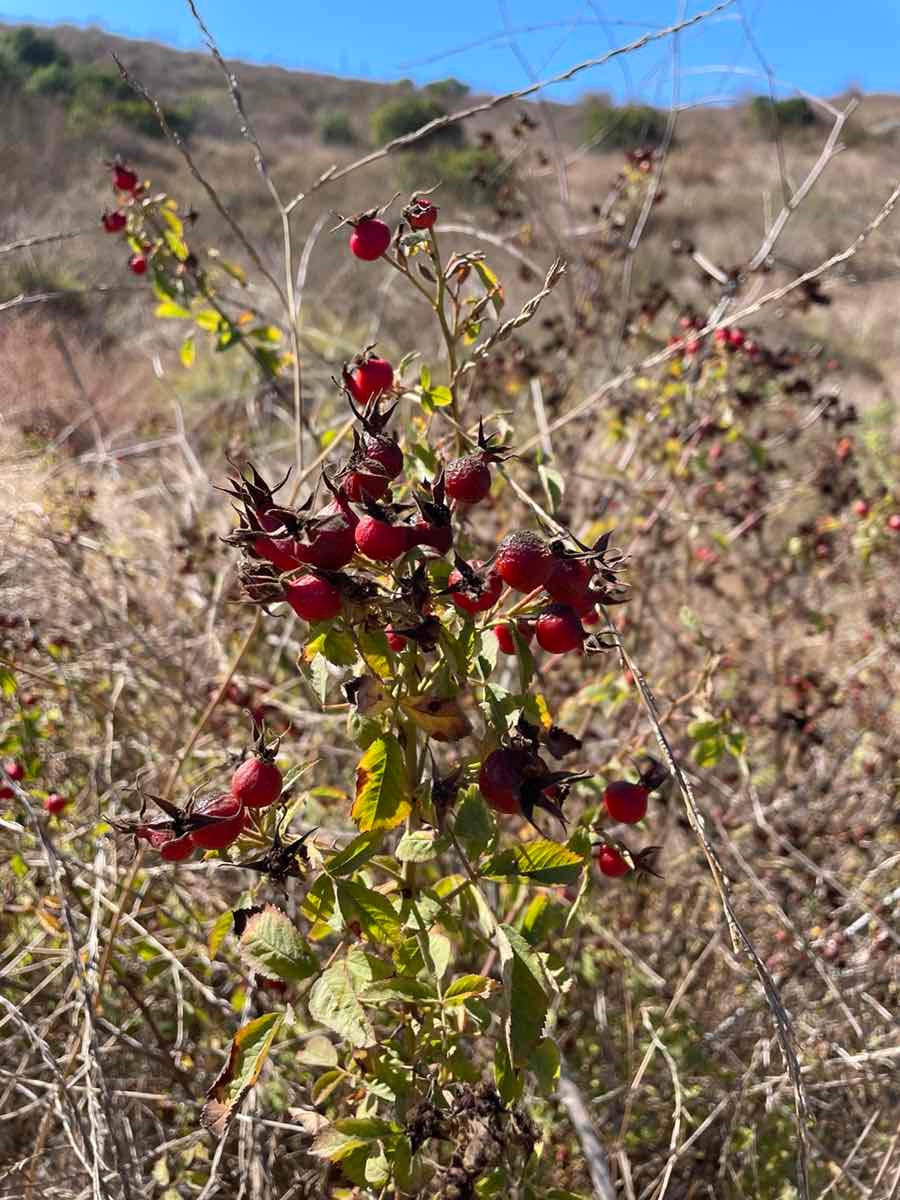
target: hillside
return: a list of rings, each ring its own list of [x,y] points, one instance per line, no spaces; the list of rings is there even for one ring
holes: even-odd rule
[[[0,1132],[0,1196],[78,1200],[788,1200],[897,1196],[900,1182],[896,1072],[900,893],[900,429],[899,424],[900,96],[817,101],[746,96],[673,114],[592,94],[574,105],[473,96],[454,80],[416,89],[235,63],[248,137],[211,57],[77,29],[0,28]],[[158,103],[181,148],[110,64],[110,52]],[[378,151],[434,119],[428,138]]]

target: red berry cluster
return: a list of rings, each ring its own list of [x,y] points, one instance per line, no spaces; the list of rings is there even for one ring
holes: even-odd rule
[[[632,825],[643,821],[647,813],[649,795],[666,780],[667,773],[660,763],[648,757],[648,765],[637,783],[621,779],[609,781],[603,793],[603,804],[610,819],[621,824]],[[595,844],[594,857],[601,874],[612,878],[621,877],[632,872],[654,873],[651,863],[658,847],[649,847],[633,855],[622,842],[603,838]]]
[[[379,208],[363,212],[342,222],[352,228],[349,240],[350,250],[355,257],[366,262],[376,261],[385,255],[391,244],[394,236],[389,225],[380,218],[384,209]],[[412,196],[402,213],[403,219],[410,229],[416,232],[424,232],[432,229],[436,224],[439,210],[424,192]],[[402,233],[402,224],[397,234]]]
[[[142,816],[137,822],[121,821],[112,823],[121,831],[131,833],[136,841],[145,840],[166,861],[184,861],[196,850],[223,850],[235,842],[248,824],[252,810],[266,807],[276,802],[282,794],[283,777],[274,760],[278,750],[278,740],[267,745],[262,727],[255,726],[256,736],[252,753],[232,774],[228,792],[194,796],[183,809],[159,797],[153,797],[164,814],[163,818],[145,822]]]
[[[56,816],[60,815],[71,802],[68,798],[54,791],[47,794],[43,801],[43,808],[49,815]],[[22,763],[13,759],[7,759],[2,762],[2,771],[9,780],[20,785],[25,779],[26,773]],[[13,787],[2,780],[4,776],[0,775],[0,800],[13,798],[15,794]]]
[[[131,243],[133,251],[128,261],[128,267],[135,275],[145,275],[148,266],[150,247],[142,244],[140,249],[135,249],[129,229],[129,211],[139,200],[144,190],[137,173],[117,158],[111,165],[113,189],[116,195],[117,207],[110,211],[104,211],[101,217],[102,226],[105,231],[112,234],[125,233]]]
[[[721,351],[733,353],[741,352],[752,362],[756,363],[763,360],[765,352],[759,344],[747,336],[745,331],[737,327],[727,328],[722,327],[715,330],[713,334],[714,345]],[[679,326],[683,333],[670,336],[668,343],[669,347],[682,349],[685,359],[692,360],[699,354],[703,346],[703,341],[695,335],[702,327],[704,322],[693,313],[688,313],[679,318]]]

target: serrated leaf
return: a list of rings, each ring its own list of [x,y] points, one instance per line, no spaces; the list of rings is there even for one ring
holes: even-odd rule
[[[233,1039],[225,1065],[207,1092],[208,1099],[201,1112],[201,1124],[221,1138],[231,1117],[259,1077],[283,1018],[282,1013],[267,1013],[244,1026]]]
[[[369,985],[361,991],[360,998],[365,1005],[376,1006],[394,1002],[420,1004],[424,1002],[436,1000],[436,995],[432,987],[425,981],[414,978],[393,978],[382,981],[378,981]]]
[[[208,935],[207,942],[208,955],[211,959],[215,958],[219,947],[232,926],[233,918],[231,910],[225,910],[216,920],[212,926]]]
[[[340,1162],[356,1150],[366,1147],[366,1140],[362,1138],[341,1132],[333,1123],[327,1127],[318,1134],[306,1152],[313,1156],[326,1159],[333,1162]]]
[[[403,863],[411,862],[420,863],[430,861],[436,857],[442,844],[437,831],[433,829],[419,829],[408,833],[403,836],[397,846],[395,853],[397,860]]]
[[[358,765],[356,779],[356,796],[350,813],[361,832],[379,829],[385,830],[393,828],[404,820],[412,809],[403,750],[394,735],[385,735],[374,740],[368,747]]]
[[[326,1067],[336,1067],[338,1062],[338,1055],[337,1050],[332,1041],[323,1035],[319,1034],[312,1037],[297,1051],[296,1059],[306,1065]]]
[[[363,1048],[377,1044],[375,1030],[359,998],[358,992],[374,980],[374,976],[368,968],[367,958],[356,949],[351,949],[345,958],[338,960],[324,972],[312,987],[309,998],[309,1011],[312,1018],[337,1033],[353,1047]]]
[[[319,965],[306,940],[285,913],[269,903],[261,912],[256,913],[248,919],[240,938],[242,960],[252,969],[267,977],[280,979],[289,982],[296,982],[310,977],[318,971]]]
[[[497,946],[500,958],[506,1008],[504,1027],[505,1039],[511,1063],[515,1066],[528,1065],[529,1056],[543,1036],[550,1003],[557,991],[555,983],[547,971],[543,957],[530,947],[518,931],[505,923],[497,928]]]
[[[378,852],[383,838],[381,831],[373,831],[359,835],[340,851],[331,857],[324,866],[330,875],[348,875],[358,870]]]
[[[490,994],[497,985],[494,981],[484,976],[475,974],[468,974],[457,978],[448,985],[443,994],[443,1004],[449,1007],[464,1004],[471,999],[484,998]]]
[[[539,839],[528,843],[518,844],[492,856],[480,871],[483,875],[494,878],[522,876],[544,885],[573,883],[577,880],[585,864],[584,858],[561,844],[548,839]]]
[[[390,943],[399,938],[401,934],[400,918],[389,900],[379,893],[361,884],[350,881],[338,880],[336,884],[336,900],[345,924],[349,927],[358,926],[367,939],[376,943]]]

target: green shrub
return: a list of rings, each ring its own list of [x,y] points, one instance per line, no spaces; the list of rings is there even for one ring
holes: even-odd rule
[[[608,98],[594,96],[583,104],[582,128],[585,141],[597,141],[597,151],[635,149],[641,146],[657,146],[664,140],[666,128],[666,116],[663,111],[646,105],[630,104],[618,107],[612,104]]]
[[[770,97],[758,96],[751,101],[751,115],[758,128],[767,136],[771,136],[778,131],[782,132],[807,128],[816,124],[816,115],[811,105],[801,96],[778,101],[773,101]]]
[[[451,104],[458,102],[470,92],[469,86],[451,76],[446,79],[436,81],[425,86],[424,91],[434,96],[440,101]]]
[[[384,103],[371,114],[371,127],[373,140],[379,145],[413,132],[429,122],[445,115],[447,110],[432,96],[414,93],[394,98]],[[419,149],[428,146],[440,145],[448,147],[462,146],[464,135],[460,126],[452,125],[435,131],[426,138],[417,143]]]
[[[12,60],[27,70],[33,70],[57,63],[67,66],[71,65],[70,55],[57,46],[52,39],[37,33],[30,26],[17,28],[0,35],[0,46]]]
[[[35,69],[28,78],[24,89],[29,93],[67,99],[72,96],[76,88],[76,78],[75,74],[70,66],[61,62],[55,62]]]
[[[359,139],[349,115],[343,110],[325,110],[318,114],[316,121],[316,127],[320,140],[327,145],[352,145],[357,143]]]
[[[494,204],[500,191],[511,180],[512,168],[495,150],[478,147],[436,149],[403,163],[402,182],[411,189],[426,183],[441,183],[440,195],[449,194],[469,202]]]

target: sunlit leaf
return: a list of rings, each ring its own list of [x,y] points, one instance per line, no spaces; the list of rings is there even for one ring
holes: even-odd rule
[[[379,829],[390,829],[402,822],[412,809],[403,750],[394,735],[385,735],[374,740],[366,750],[357,768],[356,795],[351,814],[361,832]]]
[[[201,1115],[201,1124],[218,1136],[222,1136],[232,1115],[259,1077],[283,1018],[281,1013],[267,1013],[244,1026],[233,1039],[225,1065],[207,1092],[208,1098]]]

